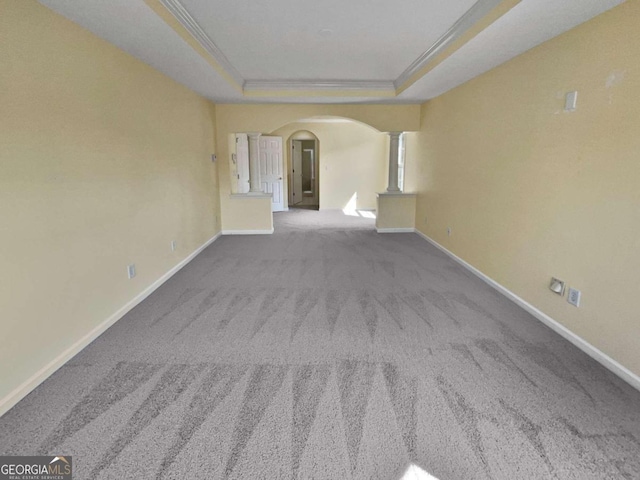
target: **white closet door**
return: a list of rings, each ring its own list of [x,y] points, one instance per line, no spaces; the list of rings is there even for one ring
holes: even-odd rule
[[[250,189],[249,164],[249,150],[248,137],[246,133],[236,134],[236,164],[237,186],[237,193],[242,193],[240,194],[248,193]]]
[[[283,173],[282,137],[268,136],[261,136],[259,140],[260,144],[260,179],[262,188],[265,193],[271,193],[273,198],[272,201],[272,211],[284,211],[283,184],[284,184]]]

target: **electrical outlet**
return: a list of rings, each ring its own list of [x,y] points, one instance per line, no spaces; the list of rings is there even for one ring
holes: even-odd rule
[[[172,252],[176,251],[176,242],[177,241],[173,240],[171,242],[171,250]]]
[[[136,275],[136,271],[135,264],[131,264],[127,266],[127,270],[128,278],[131,279],[135,277]]]
[[[451,236],[451,227],[447,227],[447,236]]]
[[[424,219],[424,224],[426,225],[428,221],[428,217],[425,216]]]
[[[573,288],[569,288],[568,293],[567,302],[577,307],[580,305],[581,293],[579,290]]]

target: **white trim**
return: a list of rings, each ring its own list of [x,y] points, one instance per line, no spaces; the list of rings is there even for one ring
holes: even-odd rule
[[[159,0],[165,7],[191,35],[215,60],[240,87],[244,86],[244,79],[227,58],[224,54],[210,38],[193,18],[182,4],[177,0]]]
[[[246,80],[244,83],[244,91],[277,90],[334,90],[338,91],[351,90],[355,91],[364,90],[373,90],[390,91],[395,94],[395,86],[393,81],[361,80],[321,80],[317,79],[303,80]]]
[[[377,193],[377,196],[387,196],[396,197],[411,196],[415,196],[418,194],[407,192],[397,191],[389,192],[391,191],[387,191],[385,192],[381,192]]]
[[[229,197],[236,200],[239,199],[272,199],[272,193],[255,192],[242,193],[244,194],[236,193],[230,194]]]
[[[402,227],[398,228],[376,228],[377,233],[414,233],[415,229],[412,227]]]
[[[139,304],[164,283],[222,235],[219,232],[172,268],[104,321],[98,325],[52,360],[6,396],[0,400],[0,417],[3,415],[56,371],[130,311]]]
[[[477,269],[420,231],[415,228],[416,233],[437,248],[449,256],[491,286],[550,328],[595,360],[635,388],[640,391],[640,377],[603,352],[598,349],[576,334],[546,314]]]
[[[356,121],[345,118],[328,118],[314,117],[311,117],[298,120],[294,123],[350,123]]]
[[[413,75],[417,73],[437,56],[441,51],[458,38],[485,16],[494,8],[500,4],[502,0],[479,0],[453,24],[451,28],[444,33],[429,49],[424,52],[406,68],[394,82],[394,88],[401,88]]]
[[[221,235],[253,235],[274,234],[274,228],[269,229],[261,230],[223,230]]]

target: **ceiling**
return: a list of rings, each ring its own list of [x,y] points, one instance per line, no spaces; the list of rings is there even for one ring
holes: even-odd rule
[[[218,103],[417,103],[430,99],[619,4],[625,0],[405,0],[391,2],[384,0],[273,0],[266,2],[245,0],[39,0],[45,5],[202,95]]]

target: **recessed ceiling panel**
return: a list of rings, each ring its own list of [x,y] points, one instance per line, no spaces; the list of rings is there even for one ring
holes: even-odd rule
[[[619,4],[625,0],[523,0],[399,94],[386,91],[375,92],[375,83],[389,83],[403,73],[408,66],[435,43],[452,25],[474,5],[474,0],[409,0],[405,1],[355,0],[273,0],[269,2],[251,2],[246,0],[38,0],[47,6],[204,96],[218,103],[417,103],[432,98]],[[185,8],[227,59],[240,78],[234,85],[213,66],[214,60],[204,57],[149,5],[167,5],[176,2]],[[256,96],[249,86],[261,80],[274,94]],[[309,82],[309,90],[291,96],[291,82]],[[340,87],[336,95],[329,89],[324,93],[317,88],[323,81],[332,81]],[[288,91],[284,97],[278,90]],[[245,92],[237,87],[244,84]],[[488,3],[495,0],[479,0]]]
[[[268,2],[215,0],[179,0],[185,9],[245,79],[276,80],[325,80],[330,79],[391,81],[396,79],[414,60],[437,41],[474,4],[476,0],[406,0],[400,1],[378,0],[273,0]]]

